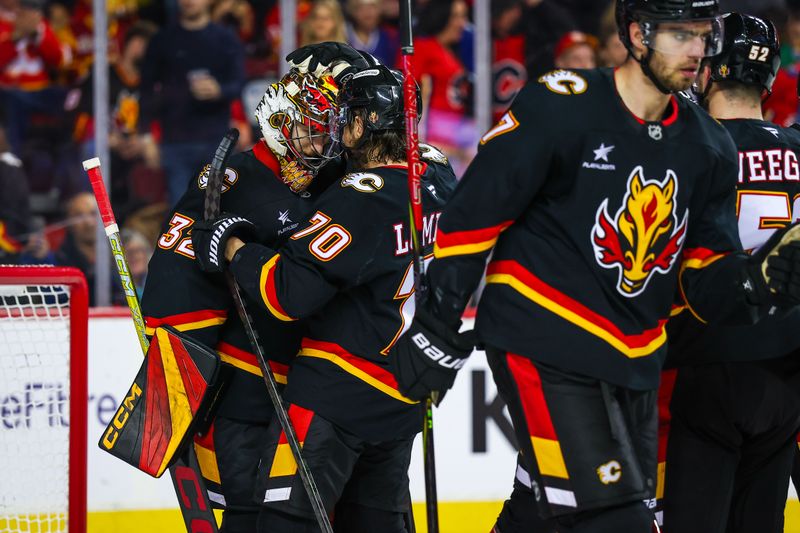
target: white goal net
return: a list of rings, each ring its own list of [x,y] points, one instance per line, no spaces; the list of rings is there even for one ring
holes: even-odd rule
[[[0,533],[38,533],[83,531],[85,527],[86,381],[85,349],[86,343],[86,302],[85,285],[61,282],[57,274],[65,269],[0,267],[0,476]],[[83,431],[83,439],[73,433]]]

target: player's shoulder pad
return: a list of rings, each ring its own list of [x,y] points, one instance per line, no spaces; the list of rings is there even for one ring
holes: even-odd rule
[[[384,189],[387,183],[387,179],[383,176],[380,168],[374,169],[347,173],[339,182],[339,187],[332,187],[332,189],[338,189],[343,194],[347,194],[353,192],[371,195]]]
[[[438,205],[443,205],[451,196],[457,184],[457,179],[453,169],[442,152],[433,146],[425,144],[420,144],[420,152],[421,158],[426,164],[425,170],[421,176],[421,186],[428,196]],[[427,157],[422,154],[429,154]]]
[[[543,125],[550,131],[556,128],[569,127],[570,123],[593,112],[597,102],[596,95],[606,93],[610,84],[610,78],[600,69],[583,70],[579,69],[574,70],[556,69],[528,81],[516,97],[509,112],[504,115],[499,126],[504,122],[515,124],[523,124],[530,121]]]

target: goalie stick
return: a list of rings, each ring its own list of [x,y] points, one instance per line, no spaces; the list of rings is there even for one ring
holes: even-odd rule
[[[297,465],[300,476],[320,528],[323,533],[333,533],[332,527],[324,508],[320,494],[309,469],[302,456],[301,448],[284,403],[278,391],[276,382],[270,369],[238,285],[230,273],[226,271],[226,278],[239,316],[242,322],[264,378],[268,393]],[[227,133],[217,149],[212,162],[205,195],[204,220],[211,221],[219,215],[225,165],[228,156],[238,137],[238,131],[234,128]]]
[[[416,299],[420,303],[425,290],[423,277],[424,271],[424,257],[422,253],[422,237],[421,233],[423,224],[417,125],[418,111],[416,107],[417,101],[417,87],[411,71],[411,63],[414,52],[412,24],[412,0],[401,0],[401,46],[404,78],[403,85],[407,151],[409,199],[409,211],[411,238],[413,246],[413,262]],[[438,501],[436,483],[435,458],[432,406],[438,395],[435,391],[426,401],[422,432],[427,525],[429,533],[438,533]]]
[[[169,470],[187,532],[218,533],[217,524],[200,470],[194,447],[190,444],[182,455],[170,466]],[[83,168],[87,172],[98,206],[102,221],[112,249],[115,263],[132,317],[143,355],[147,353],[149,343],[145,331],[145,325],[140,304],[129,269],[119,231],[102,176],[99,157],[83,161]]]

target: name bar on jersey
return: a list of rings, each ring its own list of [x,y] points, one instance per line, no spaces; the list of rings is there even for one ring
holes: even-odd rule
[[[423,216],[422,239],[421,244],[423,248],[430,246],[436,241],[436,237],[438,226],[438,222],[442,212],[434,212]],[[405,223],[401,222],[393,225],[395,241],[395,256],[401,256],[407,254],[411,251],[410,235],[407,227]]]
[[[800,170],[797,156],[793,150],[776,148],[765,150],[753,150],[739,152],[739,168],[738,183],[776,182],[787,181],[800,181]]]

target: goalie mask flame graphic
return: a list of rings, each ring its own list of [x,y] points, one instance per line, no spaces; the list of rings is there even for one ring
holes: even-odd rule
[[[674,171],[668,170],[663,181],[644,179],[642,166],[638,166],[631,172],[622,205],[613,218],[608,215],[608,197],[603,201],[596,214],[596,221],[591,233],[591,239],[597,262],[603,268],[619,270],[617,289],[623,296],[630,297],[638,295],[643,291],[654,272],[667,273],[673,265],[682,247],[687,227],[688,209],[679,223],[675,210],[678,184]]]
[[[317,78],[309,74],[303,74],[293,69],[280,80],[267,88],[255,112],[264,140],[280,162],[282,179],[295,193],[305,190],[323,165],[341,154],[341,146],[331,139],[332,121],[338,111],[336,104],[338,87],[330,75],[324,75]]]

